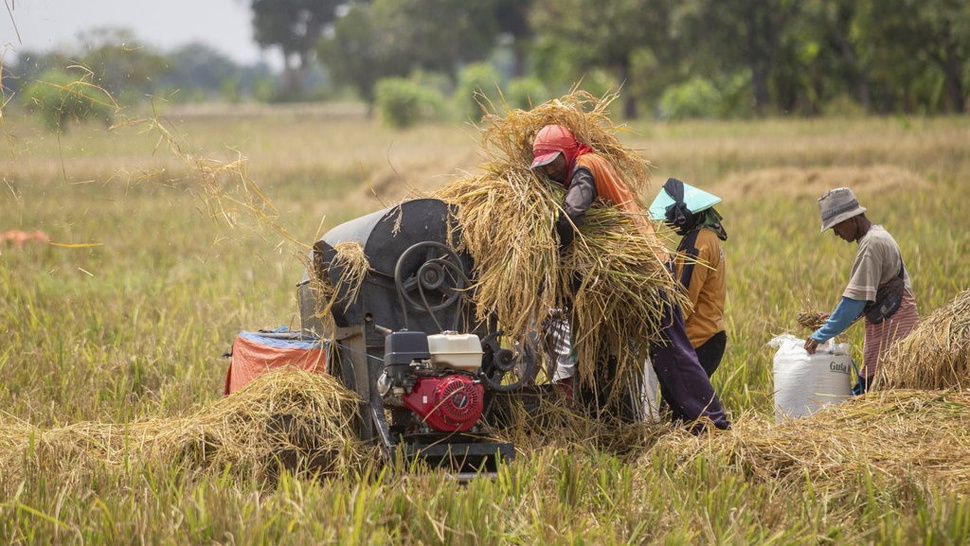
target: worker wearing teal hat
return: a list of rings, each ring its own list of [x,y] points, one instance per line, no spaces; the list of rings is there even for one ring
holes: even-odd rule
[[[708,209],[721,202],[721,198],[717,196],[673,178],[669,178],[662,190],[656,197],[649,208],[650,215],[654,220],[665,221],[669,208],[678,202],[672,194],[679,192],[680,200],[687,209],[695,214]]]
[[[718,368],[726,348],[727,337],[724,325],[724,316],[726,289],[726,261],[723,246],[719,243],[727,239],[727,234],[721,223],[721,217],[713,207],[722,200],[717,196],[673,178],[669,178],[649,208],[650,216],[667,224],[681,237],[674,263],[675,274],[692,305],[683,309],[687,334],[701,364],[709,378]]]

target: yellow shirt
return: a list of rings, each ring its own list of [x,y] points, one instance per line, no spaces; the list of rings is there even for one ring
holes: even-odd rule
[[[698,231],[694,245],[698,252],[687,291],[688,298],[692,304],[690,308],[684,308],[683,312],[687,334],[693,347],[697,348],[717,333],[724,330],[724,314],[726,290],[726,262],[723,249],[716,233],[709,229],[703,228]],[[676,276],[680,279],[685,265],[683,256],[678,256],[675,261]]]

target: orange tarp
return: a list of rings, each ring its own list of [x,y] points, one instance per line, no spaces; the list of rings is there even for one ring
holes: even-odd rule
[[[231,360],[227,373],[224,393],[228,395],[244,386],[260,375],[272,369],[286,366],[290,366],[318,373],[326,373],[327,353],[327,341],[314,339],[302,339],[288,332],[239,332],[232,344]]]

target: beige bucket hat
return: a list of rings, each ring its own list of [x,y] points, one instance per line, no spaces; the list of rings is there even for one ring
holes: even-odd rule
[[[821,231],[822,233],[841,222],[866,212],[868,210],[861,206],[858,201],[852,190],[846,187],[833,189],[828,191],[819,198],[818,202],[822,224]]]

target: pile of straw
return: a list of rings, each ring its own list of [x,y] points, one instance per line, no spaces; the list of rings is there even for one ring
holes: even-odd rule
[[[512,397],[498,415],[491,415],[492,420],[501,422],[489,423],[491,432],[498,438],[513,443],[517,449],[527,453],[555,447],[576,451],[591,450],[601,450],[633,459],[650,448],[663,436],[673,430],[674,425],[655,419],[631,422],[615,420],[604,421],[593,414],[575,406],[565,400],[558,392],[540,392],[536,399]]]
[[[895,343],[881,360],[877,375],[877,388],[931,389],[970,388],[970,289],[963,292],[946,305],[936,310],[905,338]]]
[[[902,486],[916,485],[923,488],[965,494],[970,493],[970,429],[966,425],[970,417],[970,393],[957,391],[894,390],[871,393],[822,410],[806,418],[789,420],[777,425],[760,418],[735,419],[732,430],[694,439],[685,433],[668,434],[659,441],[657,449],[670,450],[682,460],[689,461],[700,455],[712,455],[730,463],[751,479],[798,487],[810,482],[811,487],[835,493],[860,482],[866,470],[877,483]]]
[[[356,396],[343,388],[330,376],[289,369],[282,369],[262,375],[244,388],[186,417],[150,419],[124,424],[85,422],[47,430],[18,423],[0,424],[0,469],[5,476],[23,476],[25,472],[38,471],[46,475],[67,476],[81,469],[94,469],[106,466],[123,467],[130,464],[160,465],[165,468],[176,467],[188,472],[212,470],[218,472],[231,471],[237,476],[264,481],[274,479],[283,468],[305,475],[340,475],[365,463],[366,453],[355,436],[353,424],[358,405]]]
[[[594,365],[610,354],[617,360],[617,377],[624,382],[636,376],[648,354],[648,342],[657,337],[663,305],[662,288],[671,296],[678,293],[660,257],[667,251],[660,237],[645,238],[634,219],[614,207],[598,204],[589,210],[574,244],[560,257],[554,223],[561,210],[564,189],[531,169],[533,136],[546,124],[561,124],[571,129],[578,139],[609,160],[639,200],[648,183],[650,164],[636,152],[623,146],[615,136],[619,129],[609,120],[606,109],[615,96],[598,99],[580,91],[526,111],[516,110],[486,117],[482,146],[486,157],[481,174],[467,176],[441,187],[434,196],[459,207],[458,218],[462,228],[462,246],[474,259],[474,298],[480,319],[496,317],[502,329],[513,339],[523,339],[555,309],[568,309],[574,326],[573,343],[579,359],[581,381],[592,385]]]

